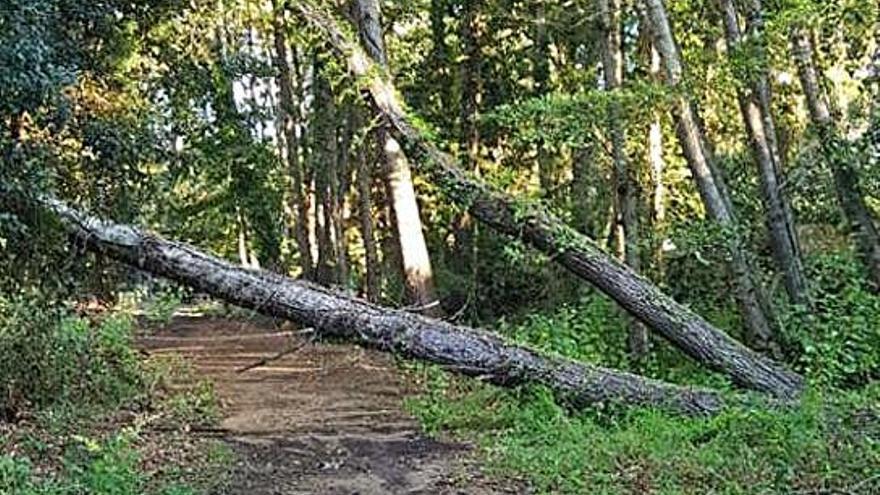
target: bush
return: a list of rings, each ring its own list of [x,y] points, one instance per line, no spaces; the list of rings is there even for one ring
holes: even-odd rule
[[[140,457],[131,444],[130,434],[122,433],[101,441],[80,437],[77,443],[69,446],[65,454],[64,470],[56,477],[41,478],[34,475],[31,461],[27,458],[0,455],[0,495],[130,495],[148,493],[155,493],[159,495],[190,495],[194,493],[191,489],[175,484],[170,484],[148,492],[149,480],[139,468]]]
[[[680,494],[722,493],[726,494],[851,493],[876,493],[880,488],[880,479],[876,478],[876,466],[880,464],[880,418],[870,411],[880,396],[880,389],[837,396],[810,394],[798,408],[787,410],[763,410],[732,408],[715,417],[680,417],[649,409],[628,409],[624,412],[591,410],[575,415],[559,406],[549,391],[540,388],[510,391],[455,377],[436,378],[442,371],[431,369],[425,372],[429,384],[426,394],[410,403],[410,408],[431,431],[446,430],[479,442],[490,468],[501,474],[524,476],[539,493],[573,493],[617,494],[636,493]]]
[[[28,302],[23,299],[0,298],[0,376],[5,377],[0,402],[0,409],[7,419],[12,419],[26,407],[44,408],[74,400],[80,406],[86,405],[107,406],[116,404],[137,394],[141,384],[141,372],[136,353],[131,346],[132,320],[126,315],[112,314],[95,323],[75,317],[42,303]]]
[[[786,338],[796,367],[822,386],[845,387],[861,386],[880,376],[880,297],[867,288],[858,261],[847,252],[816,257],[810,260],[810,276],[814,285],[813,289],[814,311],[809,311],[805,308],[795,308],[785,315]]]

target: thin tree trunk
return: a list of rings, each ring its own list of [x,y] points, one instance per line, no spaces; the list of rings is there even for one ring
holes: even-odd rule
[[[408,160],[399,144],[387,130],[382,129],[378,132],[380,144],[385,154],[387,182],[390,188],[389,194],[394,214],[395,233],[399,244],[403,267],[403,274],[410,302],[416,306],[423,309],[426,314],[438,315],[440,311],[435,292],[431,262],[422,227],[422,223]],[[387,59],[381,21],[381,13],[377,0],[356,0],[356,15],[360,37],[370,57],[382,68],[387,70]]]
[[[300,2],[290,7],[314,28],[321,32],[347,64],[349,71],[360,83],[368,102],[387,120],[396,137],[404,143],[425,176],[445,192],[449,200],[469,209],[475,218],[501,233],[518,238],[550,256],[577,276],[589,282],[613,299],[625,309],[697,361],[712,369],[725,373],[737,384],[785,398],[797,397],[803,389],[803,378],[769,359],[743,346],[621,263],[605,253],[592,241],[550,214],[539,205],[525,205],[520,201],[467,176],[455,165],[455,161],[428,142],[410,123],[385,72],[375,66],[357,45],[349,41],[332,20]]]
[[[622,87],[624,75],[624,64],[622,30],[622,11],[621,0],[598,0],[598,7],[603,36],[601,45],[605,90],[613,95],[609,109],[608,124],[611,136],[615,180],[616,214],[622,234],[623,241],[620,247],[623,254],[622,259],[635,272],[641,272],[641,261],[639,248],[640,238],[638,207],[638,190],[636,174],[628,159],[626,151],[626,134],[623,118],[623,110],[619,102],[614,101],[614,93]],[[630,323],[628,342],[630,354],[637,360],[644,358],[649,350],[648,330],[637,320],[633,319]]]
[[[775,334],[771,325],[769,302],[756,274],[737,224],[723,178],[717,169],[699,120],[695,105],[682,93],[675,98],[673,117],[676,123],[676,132],[685,157],[695,179],[707,212],[713,220],[723,228],[731,258],[731,267],[734,277],[735,292],[745,324],[747,341],[755,349],[777,352]],[[654,44],[660,54],[665,71],[667,85],[677,91],[682,81],[684,71],[676,42],[662,0],[643,0],[646,7],[647,20]]]
[[[374,231],[374,226],[372,214],[373,206],[372,187],[373,179],[371,163],[372,156],[368,157],[369,145],[365,142],[361,142],[358,147],[357,154],[357,172],[358,208],[361,232],[365,253],[365,297],[370,302],[378,302],[380,294],[379,260]],[[361,129],[363,120],[359,111],[355,109],[357,121],[354,128]]]
[[[282,117],[282,129],[287,147],[287,168],[291,181],[290,207],[294,217],[294,236],[298,252],[301,276],[306,279],[312,279],[314,270],[308,231],[308,207],[304,190],[304,176],[302,164],[300,160],[300,137],[297,130],[302,120],[299,103],[295,97],[293,82],[294,74],[288,62],[287,38],[285,30],[284,11],[279,4],[279,0],[273,0],[274,13],[273,21],[275,61]],[[294,52],[292,56],[297,60],[298,54]]]
[[[351,147],[354,131],[354,104],[348,103],[344,108],[344,124],[339,128],[340,138],[338,154],[332,177],[334,233],[335,247],[337,258],[336,262],[338,283],[343,287],[349,287],[349,272],[348,249],[346,226],[346,209],[347,197],[351,184]]]
[[[738,87],[738,102],[758,169],[771,247],[777,267],[783,274],[784,286],[791,302],[801,305],[809,305],[808,287],[790,207],[781,188],[778,173],[782,169],[778,152],[775,127],[769,105],[769,86],[764,68],[760,68],[753,81],[746,81],[748,88],[742,86]],[[724,25],[728,52],[733,56],[741,47],[743,39],[736,8],[733,0],[718,0]],[[752,7],[760,9],[760,0],[756,0],[759,5]]]
[[[316,147],[321,146],[315,162],[321,164],[315,175],[315,210],[318,252],[317,281],[328,286],[338,283],[336,268],[337,261],[334,238],[334,179],[338,151],[337,146],[337,111],[335,102],[321,62],[316,62],[315,67],[315,105],[320,111],[314,112],[312,125],[316,139],[321,139],[313,143]]]
[[[547,30],[546,7],[543,0],[535,0],[534,5],[535,11],[533,61],[534,96],[539,97],[549,94],[551,87],[550,40]],[[554,161],[542,137],[537,144],[537,160],[540,188],[545,198],[552,198],[556,189]]]
[[[450,9],[450,0],[431,0],[430,7],[431,38],[433,43],[431,55],[431,67],[436,78],[436,85],[440,111],[451,108],[452,102],[452,85],[449,77],[449,67],[453,65],[449,56],[449,52],[446,42],[446,29],[445,18]]]
[[[465,158],[465,168],[479,176],[480,134],[478,124],[480,106],[482,101],[483,87],[481,67],[482,63],[479,17],[482,0],[463,1],[463,11],[460,22],[460,35],[462,46],[463,58],[460,69],[462,93],[461,98],[461,129],[460,142]],[[470,274],[467,288],[467,312],[475,319],[478,315],[479,272],[478,227],[465,210],[454,219],[455,229],[456,248],[462,255],[459,265],[463,271]]]
[[[76,211],[59,202],[49,200],[44,202],[45,209],[53,213],[71,235],[94,251],[158,276],[166,277],[236,305],[257,310],[267,315],[287,319],[314,330],[318,336],[352,342],[443,366],[450,371],[479,378],[501,386],[511,387],[527,384],[541,384],[555,391],[560,399],[574,407],[611,403],[659,407],[684,414],[711,414],[719,412],[724,406],[721,397],[713,391],[677,386],[631,374],[555,357],[544,356],[525,347],[509,344],[493,334],[432,319],[407,312],[385,309],[319,286],[270,273],[247,270],[201,252],[186,244],[164,240],[131,227],[101,220]]]
[[[666,166],[663,144],[663,130],[660,117],[655,115],[648,130],[648,161],[650,166],[652,186],[651,205],[651,213],[652,229],[656,237],[653,248],[653,261],[655,269],[661,280],[665,275],[663,252],[663,237],[661,233],[665,232],[666,212],[666,188],[664,183]],[[652,80],[659,80],[661,71],[659,54],[654,46],[650,42],[650,71]]]
[[[860,188],[858,175],[850,160],[846,148],[834,126],[827,98],[820,86],[820,78],[814,62],[814,50],[809,31],[804,28],[796,28],[792,35],[792,44],[801,82],[811,119],[819,134],[823,151],[830,163],[839,203],[851,230],[855,237],[858,254],[868,271],[870,279],[876,290],[880,290],[880,234],[874,222],[873,216],[866,204]]]

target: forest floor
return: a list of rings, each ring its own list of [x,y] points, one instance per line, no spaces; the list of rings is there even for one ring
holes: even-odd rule
[[[324,494],[331,495],[414,494],[485,494],[524,493],[523,485],[496,479],[481,471],[471,445],[423,436],[418,422],[403,410],[403,400],[417,389],[388,355],[355,347],[310,342],[306,333],[264,319],[244,320],[177,316],[163,329],[138,338],[139,346],[151,354],[180,354],[194,367],[194,376],[212,381],[222,415],[217,427],[191,433],[219,436],[230,446],[234,458],[228,480],[223,484],[222,494]]]

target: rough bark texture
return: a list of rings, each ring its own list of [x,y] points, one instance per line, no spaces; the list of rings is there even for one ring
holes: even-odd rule
[[[803,28],[796,28],[792,34],[792,44],[801,82],[811,119],[819,134],[824,152],[830,163],[839,203],[852,232],[856,239],[856,246],[862,262],[868,270],[872,282],[876,290],[880,291],[880,235],[860,189],[858,173],[850,161],[850,157],[844,156],[846,147],[835,129],[827,98],[820,85],[819,74],[815,66],[813,46],[809,31]]]
[[[375,302],[379,300],[380,290],[379,265],[379,259],[374,231],[373,214],[373,200],[372,189],[373,177],[368,145],[365,141],[359,145],[357,152],[357,175],[356,179],[358,195],[358,207],[359,219],[365,254],[365,295],[368,301]],[[358,111],[356,114],[357,120],[356,126],[359,128],[363,126],[363,119]]]
[[[287,148],[286,158],[291,182],[290,203],[294,218],[294,236],[297,247],[302,277],[310,280],[313,276],[313,263],[308,232],[308,207],[304,191],[304,177],[302,164],[300,160],[300,142],[297,128],[302,119],[298,103],[294,95],[293,76],[288,59],[287,38],[285,30],[284,13],[278,4],[279,0],[274,0],[273,4],[275,11],[273,19],[275,62],[278,73],[276,77],[279,89],[280,107],[282,114],[282,128]]]
[[[345,59],[352,74],[360,79],[364,91],[373,105],[388,121],[398,140],[405,143],[420,171],[443,191],[451,201],[468,208],[476,219],[500,232],[520,239],[550,256],[577,276],[589,282],[613,299],[627,311],[699,362],[728,376],[739,385],[786,398],[798,397],[803,387],[803,378],[769,359],[746,348],[618,261],[601,250],[595,242],[579,233],[537,205],[530,206],[465,175],[455,164],[454,160],[429,143],[409,122],[391,85],[362,51],[345,37],[330,18],[301,3],[291,5],[293,10],[322,33]]]
[[[323,111],[314,114],[314,119],[312,124],[315,141],[313,144],[317,150],[317,161],[320,165],[315,172],[316,234],[318,253],[316,275],[316,282],[327,286],[338,284],[336,245],[334,241],[334,221],[335,201],[333,193],[338,155],[337,138],[337,110],[330,84],[325,75],[323,62],[316,60],[315,67],[315,105]]]
[[[534,90],[534,97],[540,97],[549,94],[551,90],[550,39],[547,28],[546,7],[543,0],[536,0],[534,4],[534,45],[532,49]],[[553,197],[556,189],[555,164],[542,137],[537,143],[538,149],[537,162],[540,186],[544,197],[549,199]]]
[[[453,371],[508,387],[526,384],[542,384],[554,390],[562,400],[576,407],[607,403],[653,406],[689,414],[715,413],[723,407],[722,399],[714,392],[677,386],[618,371],[558,358],[543,356],[524,347],[512,345],[489,333],[455,325],[402,311],[385,309],[304,281],[298,281],[267,272],[247,270],[199,251],[189,245],[165,240],[130,227],[100,220],[78,212],[57,201],[48,200],[43,203],[76,239],[95,251],[142,270],[171,279],[234,304],[293,321],[313,329],[319,337],[344,340],[444,366]]]
[[[638,211],[639,193],[636,172],[629,162],[626,151],[626,134],[621,105],[612,99],[608,117],[608,127],[611,135],[612,151],[614,167],[617,227],[623,231],[617,238],[623,240],[620,246],[625,263],[636,272],[641,272],[639,215]],[[621,0],[597,0],[603,37],[601,45],[605,90],[613,93],[622,87],[624,75],[624,64],[621,10]],[[638,320],[632,320],[630,324],[628,343],[630,353],[636,359],[644,358],[649,349],[649,342],[647,330]]]
[[[757,164],[771,247],[777,267],[782,272],[784,285],[791,302],[803,305],[809,304],[806,278],[800,254],[799,245],[790,207],[780,185],[781,162],[776,145],[776,131],[769,104],[769,86],[766,74],[762,68],[752,81],[744,81],[745,87],[738,88],[738,98],[740,110],[748,134],[751,147]],[[719,0],[719,6],[722,16],[728,50],[733,56],[740,49],[743,39],[736,7],[733,0]],[[760,1],[752,7],[752,33],[760,36]]]
[[[755,348],[761,350],[773,350],[775,342],[775,333],[770,324],[768,299],[759,283],[741,235],[738,230],[737,221],[721,174],[716,168],[712,154],[700,123],[694,103],[681,92],[675,99],[673,115],[676,125],[676,133],[684,155],[694,177],[703,202],[710,217],[724,229],[731,258],[730,264],[734,277],[735,292],[746,326],[748,342]],[[662,0],[643,0],[653,42],[659,53],[665,70],[666,84],[677,91],[683,82],[684,70],[676,41]]]
[[[437,315],[440,311],[435,292],[431,262],[423,232],[421,218],[412,180],[409,161],[399,144],[386,129],[381,129],[377,134],[386,158],[386,171],[395,229],[400,247],[404,279],[410,300],[415,305],[424,309],[424,313]],[[387,70],[387,58],[381,21],[381,12],[377,0],[357,0],[355,6],[355,16],[357,21],[359,35],[369,55],[382,70]]]

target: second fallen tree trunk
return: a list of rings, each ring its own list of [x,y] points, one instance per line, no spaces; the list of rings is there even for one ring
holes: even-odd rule
[[[797,374],[742,345],[605,252],[592,240],[581,234],[538,205],[527,205],[468,176],[457,167],[455,160],[428,142],[410,122],[384,70],[372,63],[367,55],[344,35],[333,19],[308,6],[305,2],[293,2],[288,6],[309,24],[323,35],[345,61],[351,74],[357,77],[371,104],[387,122],[395,136],[406,148],[416,170],[424,174],[447,195],[450,200],[468,209],[476,219],[500,232],[520,239],[549,256],[577,276],[591,283],[635,317],[697,361],[728,376],[740,386],[768,393],[785,400],[799,397],[803,387],[803,379]]]
[[[565,402],[575,407],[607,403],[617,403],[658,407],[685,414],[714,414],[724,406],[721,396],[712,391],[682,387],[623,372],[541,354],[524,347],[510,344],[493,334],[402,311],[386,309],[315,285],[266,272],[248,270],[201,252],[189,245],[163,239],[131,227],[101,220],[80,212],[54,200],[44,200],[43,207],[54,215],[71,235],[90,249],[139,269],[167,278],[231,303],[313,328],[319,336],[353,342],[399,355],[441,365],[460,374],[479,377],[498,385],[542,384],[550,388]]]

